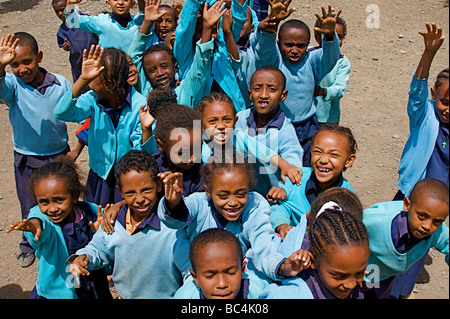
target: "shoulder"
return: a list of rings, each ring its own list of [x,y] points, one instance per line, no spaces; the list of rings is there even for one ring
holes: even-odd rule
[[[403,201],[389,201],[387,202],[383,202],[377,203],[370,207],[363,210],[363,220],[366,226],[375,223],[383,223],[387,219],[392,219],[403,210]]]

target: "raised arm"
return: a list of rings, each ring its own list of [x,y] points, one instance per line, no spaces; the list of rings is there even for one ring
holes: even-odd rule
[[[437,52],[440,48],[444,42],[445,36],[442,36],[442,28],[437,26],[435,22],[431,24],[427,22],[426,24],[427,32],[418,32],[424,39],[425,49],[416,70],[415,75],[416,78],[421,79],[428,77],[430,68],[433,60]]]

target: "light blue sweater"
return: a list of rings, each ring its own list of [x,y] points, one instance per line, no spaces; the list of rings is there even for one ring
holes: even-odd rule
[[[29,155],[45,156],[58,154],[66,149],[68,138],[66,124],[62,121],[57,119],[54,114],[55,107],[60,99],[71,87],[71,83],[61,75],[54,74],[60,83],[60,85],[54,83],[48,87],[44,95],[12,74],[6,73],[4,77],[0,77],[0,98],[9,108],[9,119],[12,126],[14,150],[22,154]]]
[[[267,286],[262,292],[259,299],[315,299],[310,289],[306,283],[302,278],[296,276],[296,277],[291,278],[281,281],[281,283],[273,283]]]
[[[378,203],[363,211],[363,222],[367,229],[369,236],[369,248],[371,252],[368,263],[368,265],[376,265],[379,270],[379,281],[394,275],[405,273],[413,264],[419,260],[433,247],[445,255],[445,260],[448,265],[449,261],[449,230],[444,223],[427,239],[421,241],[405,253],[399,253],[394,246],[391,233],[391,227],[392,221],[403,209],[403,201],[392,201],[386,202]]]
[[[240,242],[244,254],[248,259],[252,261],[256,268],[269,278],[275,280],[279,279],[276,273],[277,268],[283,259],[283,256],[277,252],[278,247],[274,244],[272,240],[276,235],[271,227],[269,213],[270,215],[270,207],[266,199],[256,192],[250,192],[248,196],[248,200],[244,208],[238,221],[229,221],[225,228],[236,235]],[[203,231],[212,228],[218,228],[219,226],[213,215],[214,205],[205,192],[198,192],[183,198],[185,204],[189,212],[189,218],[188,222],[177,220],[170,216],[166,205],[158,205],[158,214],[163,222],[170,228],[181,229],[186,227],[187,234],[190,240]]]
[[[405,196],[409,196],[413,188],[417,182],[425,178],[427,166],[434,149],[439,130],[439,119],[435,111],[435,105],[434,101],[428,98],[429,87],[428,86],[428,77],[424,79],[419,79],[413,76],[410,86],[409,98],[408,103],[407,110],[409,118],[409,136],[403,151],[398,169],[399,177],[397,184],[400,190]]]
[[[104,109],[98,106],[96,94],[92,90],[84,94],[77,98],[72,98],[72,90],[69,90],[61,99],[55,109],[56,118],[66,121],[73,122],[80,122],[90,117],[90,123],[88,140],[89,146],[89,166],[97,175],[106,180],[109,173],[115,166],[119,159],[129,151],[133,149],[141,149],[145,150],[151,154],[156,150],[156,142],[153,136],[142,145],[142,130],[139,117],[140,106],[146,104],[146,98],[131,87],[131,104],[124,107],[120,116],[117,128],[114,127],[110,115],[105,112]]]
[[[333,41],[326,41],[325,36],[323,39],[323,48],[306,53],[302,61],[297,64],[292,64],[283,57],[278,47],[276,39],[276,34],[259,31],[256,31],[256,39],[255,56],[257,65],[272,65],[280,69],[286,77],[286,90],[288,90],[288,95],[285,101],[280,103],[280,105],[288,118],[294,123],[303,121],[313,116],[316,112],[316,107],[314,99],[314,94],[315,84],[320,82],[335,66],[340,54],[339,38],[336,33]]]

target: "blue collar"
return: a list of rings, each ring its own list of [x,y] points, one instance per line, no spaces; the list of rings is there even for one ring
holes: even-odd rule
[[[209,205],[211,208],[212,217],[213,217],[217,224],[217,228],[221,228],[223,229],[228,225],[229,221],[224,218],[216,208],[213,201],[210,198],[208,201]],[[235,222],[242,226],[242,212],[241,214],[237,220]],[[245,205],[244,208],[245,210]]]
[[[277,128],[279,130],[281,129],[284,123],[285,119],[285,115],[280,106],[278,109],[276,113],[267,121],[265,125],[260,128],[261,129],[266,129],[273,127],[273,128]],[[254,136],[253,133],[258,132],[257,128],[258,114],[255,107],[252,107],[246,120],[249,127],[253,129],[254,130],[249,130],[249,135]]]
[[[126,28],[127,28],[128,24],[133,20],[131,15],[129,12],[128,15],[125,17],[121,17],[117,16],[113,11],[111,14],[111,16],[112,20],[116,21],[121,27]]]
[[[402,210],[392,221],[391,226],[391,235],[394,246],[399,253],[405,253],[409,250],[415,245],[422,241],[422,240],[430,238],[430,236],[420,239],[414,237],[409,230],[408,223],[408,214]]]
[[[310,176],[310,177],[306,183],[305,188],[305,194],[307,199],[310,204],[316,199],[318,195],[324,191],[325,190],[322,190],[318,184],[318,181],[315,175],[314,171],[313,171]],[[342,187],[344,180],[342,173],[341,173],[337,181],[332,185],[329,187]]]
[[[134,234],[140,231],[145,229],[148,225],[149,226],[159,231],[161,228],[161,221],[156,211],[157,208],[159,203],[156,203],[152,211],[149,216],[146,217],[137,227],[133,233]],[[126,216],[128,208],[128,205],[124,205],[120,210],[117,216],[117,220],[126,230]]]
[[[47,72],[44,68],[40,67],[39,68],[40,72],[43,73],[44,77],[41,81],[37,83],[33,82],[29,82],[29,83],[33,88],[37,90],[43,95],[42,91],[45,87],[46,88],[54,83],[59,85],[60,83],[56,76],[54,74]]]

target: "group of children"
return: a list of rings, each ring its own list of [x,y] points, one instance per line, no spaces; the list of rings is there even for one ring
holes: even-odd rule
[[[340,11],[333,15],[331,4],[316,15],[315,36],[318,47],[310,47],[311,30],[303,21],[288,18],[295,9],[289,7],[290,1],[269,1],[267,15],[258,1],[254,7],[246,0],[185,0],[183,7],[163,5],[160,0],[138,0],[138,15],[130,15],[135,0],[106,0],[110,12],[91,17],[74,10],[81,0],[52,0],[54,11],[63,22],[58,32],[58,45],[70,53],[73,83],[38,66],[44,57],[32,35],[20,31],[0,38],[0,97],[8,106],[13,131],[15,180],[23,217],[6,231],[23,230],[19,263],[26,268],[38,257],[38,277],[30,298],[112,298],[110,289],[113,284],[120,298],[252,299],[265,298],[332,299],[360,298],[396,298],[409,295],[429,249],[433,247],[445,254],[448,265],[449,233],[445,221],[449,213],[448,146],[449,96],[448,68],[440,73],[428,99],[428,75],[432,60],[444,41],[441,28],[427,23],[424,53],[412,80],[408,106],[410,134],[399,165],[399,192],[394,199],[364,209],[344,173],[356,160],[357,143],[350,129],[340,125],[340,99],[345,94],[351,63],[339,51],[348,29]],[[88,148],[90,171],[84,188],[74,162],[85,144]],[[71,152],[65,122],[80,122],[79,146]],[[8,64],[13,74],[4,72]]]

